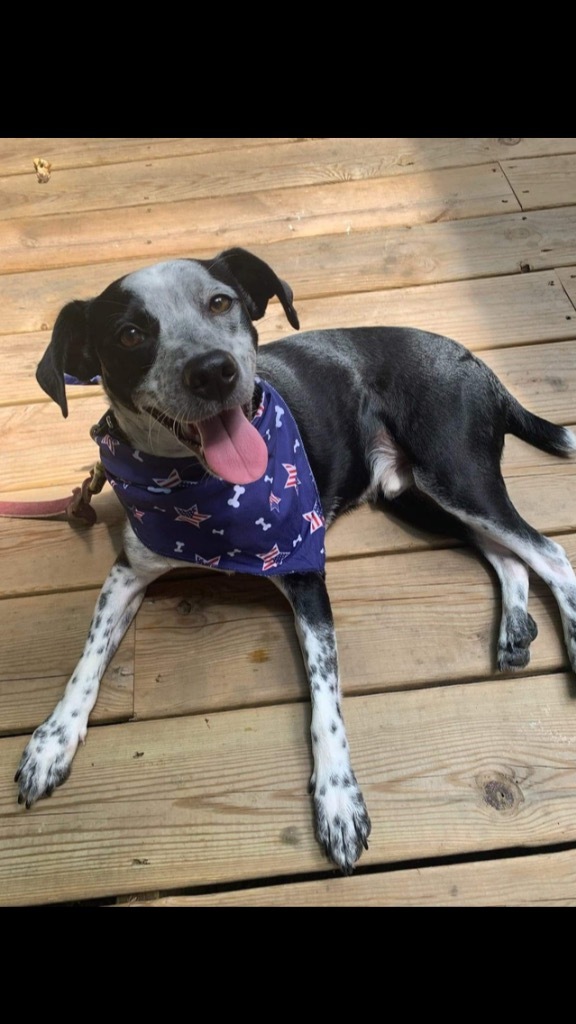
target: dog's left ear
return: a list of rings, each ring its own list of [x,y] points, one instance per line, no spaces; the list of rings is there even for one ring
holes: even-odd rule
[[[251,319],[257,320],[264,316],[270,298],[276,294],[281,303],[289,323],[297,330],[300,326],[297,314],[293,304],[293,293],[289,285],[278,277],[269,265],[253,254],[241,248],[232,248],[221,253],[217,258],[218,264],[223,263],[236,282],[242,294]]]
[[[60,406],[63,416],[67,418],[68,412],[64,378],[65,372],[81,381],[89,381],[100,373],[100,365],[89,343],[87,315],[91,300],[77,300],[69,303],[62,309],[57,318],[50,343],[37,368],[36,379],[44,391]]]

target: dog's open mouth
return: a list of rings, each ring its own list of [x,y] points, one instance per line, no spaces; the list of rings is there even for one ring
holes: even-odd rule
[[[238,406],[205,420],[187,423],[177,422],[153,407],[146,410],[165,427],[172,430],[178,440],[197,455],[201,454],[209,469],[217,476],[232,484],[252,483],[264,475],[268,462],[268,452],[265,442],[254,426],[249,421],[242,408]]]

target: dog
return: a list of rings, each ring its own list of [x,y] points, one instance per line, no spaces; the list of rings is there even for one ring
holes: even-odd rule
[[[496,664],[503,671],[526,667],[537,628],[527,608],[529,567],[546,581],[558,602],[571,665],[576,671],[576,578],[563,548],[525,523],[510,501],[499,466],[506,432],[545,451],[567,457],[576,451],[576,435],[525,410],[483,362],[453,340],[417,329],[389,327],[318,330],[278,340],[259,352],[255,322],[265,314],[269,300],[276,296],[292,328],[300,328],[291,289],[264,261],[238,247],[207,260],[180,259],[147,267],[116,280],[95,299],[69,302],[61,311],[36,375],[40,385],[67,416],[65,374],[85,382],[100,377],[111,407],[94,431],[106,472],[128,513],[123,549],[102,588],[82,656],[55,710],[31,737],[18,767],[19,801],[28,807],[66,780],[79,742],[83,742],[102,676],[153,579],[184,563],[269,576],[292,605],[311,692],[312,791],[317,838],[332,863],[349,875],[367,844],[372,824],[352,766],[342,711],[334,624],[324,574],[324,530],[340,515],[366,501],[380,502],[407,518],[441,526],[472,543],[494,568],[502,589],[502,612]],[[216,489],[207,506],[203,486]]]

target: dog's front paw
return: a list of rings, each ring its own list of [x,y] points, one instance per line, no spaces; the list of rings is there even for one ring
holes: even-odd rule
[[[83,737],[79,730],[61,720],[54,713],[40,726],[36,729],[24,751],[14,781],[19,784],[18,803],[30,808],[34,802],[44,796],[49,796],[55,788],[65,782],[70,772],[73,759],[79,742]]]
[[[314,797],[316,824],[316,836],[331,861],[346,875],[351,874],[363,850],[368,848],[368,839],[371,829],[371,824],[363,797],[353,772],[349,769],[338,774],[334,773],[321,778],[312,777],[310,787]]]

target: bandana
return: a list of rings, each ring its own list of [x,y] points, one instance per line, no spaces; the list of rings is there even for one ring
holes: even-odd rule
[[[242,485],[233,485],[207,472],[196,458],[159,457],[135,450],[126,443],[110,412],[92,430],[108,480],[126,511],[133,531],[146,547],[165,557],[220,570],[270,576],[299,572],[323,572],[325,563],[325,521],[317,488],[297,425],[286,403],[270,384],[257,378],[263,397],[252,421],[268,448],[268,468],[260,480]]]

